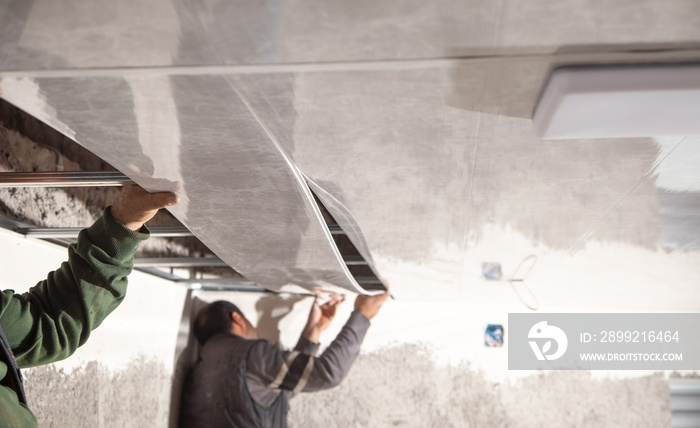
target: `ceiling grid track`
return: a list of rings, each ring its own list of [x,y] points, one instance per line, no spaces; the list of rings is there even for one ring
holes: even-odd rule
[[[328,228],[318,205],[304,175],[294,163],[290,156],[273,133],[260,117],[253,107],[229,78],[225,78],[228,84],[245,106],[268,137],[284,160],[295,178],[299,189],[306,198],[308,204],[311,205],[317,221],[322,227],[323,232],[332,251],[336,258],[341,269],[350,283],[355,288],[354,292],[362,292],[372,294],[376,294],[381,291],[363,289],[362,285],[358,282],[348,268],[348,266],[353,265],[368,264],[363,260],[360,264],[355,260],[349,262],[347,258],[341,255],[337,245],[333,239],[331,231]]]
[[[217,257],[158,257],[156,258],[135,258],[134,267],[140,271],[169,280],[174,283],[191,284],[199,284],[194,288],[210,290],[267,291],[248,279],[228,278],[183,278],[158,271],[154,268],[228,267],[227,263]],[[119,172],[109,172],[101,171],[95,172],[76,171],[72,172],[0,172],[0,188],[32,187],[37,188],[50,188],[123,186],[135,184],[130,178]],[[0,227],[25,236],[65,246],[76,240],[83,227],[34,227],[1,215]],[[194,236],[186,227],[149,226],[151,237],[192,237]],[[364,266],[368,263],[360,256],[347,256],[341,256],[347,266]],[[370,285],[378,282],[372,277],[356,277],[357,284]],[[343,230],[336,224],[329,224],[328,229],[332,235],[344,235]]]

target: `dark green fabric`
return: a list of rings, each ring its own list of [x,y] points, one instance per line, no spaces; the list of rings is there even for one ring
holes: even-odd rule
[[[30,428],[39,427],[35,417],[25,405],[19,402],[18,398],[14,391],[8,387],[4,386],[0,386],[0,427],[5,428]]]
[[[19,366],[25,368],[58,361],[68,357],[87,340],[90,334],[121,302],[125,296],[127,285],[127,277],[133,269],[133,256],[140,242],[148,238],[150,232],[144,227],[140,233],[131,231],[111,217],[109,207],[94,225],[80,233],[77,244],[71,245],[67,262],[27,292],[20,295],[9,289],[2,292],[0,304],[0,322]],[[36,421],[27,408],[19,403],[15,393],[3,385],[0,389],[0,427],[36,426]],[[7,374],[7,366],[0,362],[0,374]]]

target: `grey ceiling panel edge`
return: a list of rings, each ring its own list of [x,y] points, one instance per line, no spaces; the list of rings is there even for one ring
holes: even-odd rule
[[[351,291],[361,294],[372,295],[377,295],[383,293],[383,290],[366,290],[357,282],[349,270],[327,226],[308,186],[306,180],[299,184],[309,204],[313,207],[316,219],[328,241],[331,249],[337,260],[338,264],[352,287]],[[353,243],[357,242],[364,243],[364,252],[358,248],[365,260],[376,272],[364,237],[356,224],[349,221],[344,221],[346,217],[338,215],[341,211],[331,203],[332,209],[327,203],[326,206]],[[292,164],[291,167],[298,173],[297,177],[303,177],[297,167]],[[324,203],[332,201],[327,197],[319,197]],[[351,218],[351,212],[345,211]],[[314,189],[321,190],[320,188],[314,186]]]
[[[376,270],[368,244],[357,221],[350,210],[339,200],[304,174],[307,183],[317,196],[323,203],[338,224],[355,246],[360,254],[372,269],[375,273]]]
[[[250,116],[253,112],[239,101],[229,82],[222,76],[197,76],[191,77],[161,76],[157,77],[35,79],[11,78],[3,80],[4,98],[80,143],[141,185],[152,190],[172,190],[179,185],[182,202],[169,210],[221,258],[249,279],[271,290],[283,292],[365,292],[349,274],[302,176],[288,158],[261,129],[264,125]]]
[[[357,293],[372,295],[381,294],[382,290],[374,291],[370,291],[366,290],[357,283],[347,267],[326,225],[321,212],[315,202],[312,194],[307,183],[306,177],[298,169],[289,155],[274,134],[260,117],[254,108],[236,87],[235,82],[228,80],[236,94],[241,100],[263,130],[291,172],[300,191],[304,196],[307,204],[312,208],[317,227],[324,235],[328,244],[336,259],[338,265],[344,274],[350,286],[344,285],[340,285],[344,288]],[[359,232],[352,234],[358,242],[364,242],[364,239]],[[365,260],[372,261],[367,250]],[[351,225],[346,224],[347,228]]]

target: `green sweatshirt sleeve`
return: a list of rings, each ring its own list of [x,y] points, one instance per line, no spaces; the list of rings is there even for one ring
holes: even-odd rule
[[[98,327],[109,313],[119,305],[125,296],[127,285],[127,277],[133,269],[133,256],[140,242],[148,238],[150,232],[144,227],[140,232],[134,232],[112,218],[109,206],[100,218],[89,228],[80,233],[77,244],[70,245],[68,260],[58,269],[48,274],[47,279],[39,283],[27,292],[20,295],[10,290],[3,291],[0,309],[0,324],[4,330],[19,367],[24,368],[58,361],[68,357],[87,340],[92,330]]]

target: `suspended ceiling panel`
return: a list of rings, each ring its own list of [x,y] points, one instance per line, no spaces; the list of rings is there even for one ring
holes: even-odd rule
[[[504,287],[483,282],[481,262],[501,261],[507,278],[528,255],[538,256],[529,277],[541,304],[601,304],[600,295],[613,294],[610,305],[698,310],[700,219],[700,155],[696,136],[543,141],[534,133],[531,117],[548,74],[555,65],[700,62],[700,3],[687,1],[645,1],[622,5],[586,1],[484,2],[325,2],[313,5],[299,2],[176,2],[95,2],[90,6],[60,7],[49,1],[0,5],[3,43],[0,47],[3,97],[81,143],[147,188],[169,189],[179,183],[183,202],[172,211],[219,256],[249,278],[275,290],[359,289],[342,265],[308,194],[307,182],[348,233],[363,255],[393,286],[397,298],[504,300]],[[628,293],[635,293],[640,301],[629,304]],[[510,290],[506,302],[519,301]]]
[[[298,284],[314,291],[362,291],[345,267],[302,176],[281,147],[277,147],[244,99],[240,98],[227,76],[126,76],[122,78],[109,77],[45,79],[4,78],[3,86],[7,99],[36,116],[45,119],[148,189],[178,191],[182,196],[182,202],[170,210],[220,257],[248,278],[265,287],[279,291],[300,291]]]

